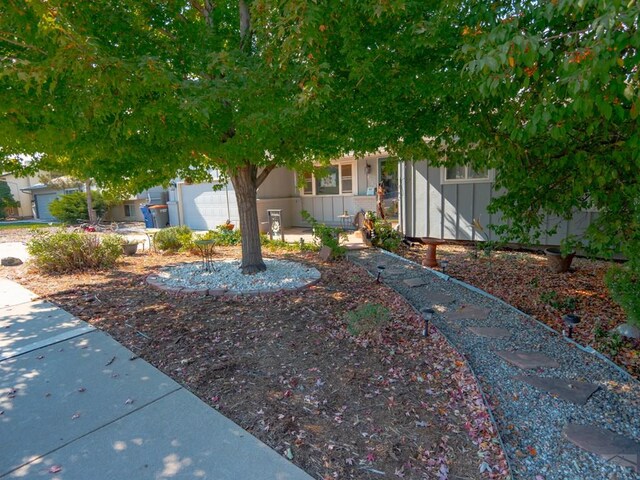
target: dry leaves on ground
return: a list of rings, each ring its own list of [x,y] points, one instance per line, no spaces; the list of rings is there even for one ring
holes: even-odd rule
[[[375,478],[506,478],[506,462],[477,385],[463,358],[436,332],[427,339],[423,338],[421,319],[405,301],[386,286],[375,283],[367,273],[348,262],[320,263],[315,254],[285,256],[314,266],[322,272],[322,280],[311,288],[293,293],[243,297],[175,297],[149,288],[144,279],[158,267],[177,261],[197,261],[196,257],[145,255],[130,257],[114,271],[46,278],[21,267],[11,272],[27,287],[105,331],[311,474],[318,479]],[[365,304],[380,304],[390,311],[388,324],[355,337],[347,329],[345,314]],[[236,256],[239,251],[228,248],[223,255]]]

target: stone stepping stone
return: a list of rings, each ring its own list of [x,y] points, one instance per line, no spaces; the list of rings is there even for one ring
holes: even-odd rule
[[[636,473],[640,473],[640,442],[631,438],[620,435],[609,430],[590,425],[583,425],[568,423],[563,430],[564,436],[570,441],[579,447],[587,451],[619,465],[633,469]]]
[[[425,285],[428,283],[426,281],[420,278],[410,278],[403,281],[406,285],[412,288],[418,287],[421,286]]]
[[[433,304],[448,305],[454,302],[455,298],[451,295],[435,292],[426,292],[423,297],[425,302]]]
[[[475,334],[479,336],[491,338],[503,338],[511,336],[511,332],[508,330],[503,328],[487,327],[470,327],[468,330]]]
[[[579,405],[584,405],[593,393],[598,390],[599,386],[595,384],[564,378],[554,378],[535,376],[520,375],[513,378],[520,380],[561,399]]]
[[[496,351],[496,354],[508,362],[522,369],[530,369],[544,367],[556,368],[560,366],[558,362],[552,358],[542,353],[538,352],[501,351]]]
[[[465,319],[476,320],[483,320],[487,319],[491,309],[476,306],[472,305],[463,306],[457,310],[447,315],[448,320],[461,320]]]

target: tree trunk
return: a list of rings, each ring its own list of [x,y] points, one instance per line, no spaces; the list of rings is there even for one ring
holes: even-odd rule
[[[254,165],[248,164],[236,170],[231,176],[231,180],[234,187],[238,204],[240,223],[242,247],[242,258],[241,269],[243,274],[254,274],[266,270],[266,266],[262,257],[257,209],[257,170]]]
[[[94,224],[97,223],[97,219],[96,214],[93,208],[93,202],[91,188],[92,179],[86,179],[85,182],[85,186],[87,202],[88,214],[88,219],[90,224]]]

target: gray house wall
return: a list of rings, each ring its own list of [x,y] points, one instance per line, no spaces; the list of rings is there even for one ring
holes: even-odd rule
[[[474,217],[484,226],[489,240],[497,240],[495,234],[486,228],[489,224],[500,224],[502,219],[500,214],[488,214],[487,207],[492,198],[497,195],[492,182],[452,183],[441,183],[441,168],[431,166],[425,161],[401,163],[399,171],[401,189],[403,193],[401,197],[400,222],[401,228],[405,235],[412,237],[429,237],[456,240],[484,240],[472,226]],[[546,217],[545,227],[559,226],[556,235],[541,237],[540,243],[544,245],[557,245],[570,234],[580,236],[595,217],[597,212],[577,212],[569,222],[553,216]]]

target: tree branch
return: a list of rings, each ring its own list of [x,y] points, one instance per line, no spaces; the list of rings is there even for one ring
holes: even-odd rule
[[[268,165],[261,171],[256,180],[256,188],[260,186],[264,181],[272,170],[275,169],[276,165],[275,164],[271,164],[269,165]]]
[[[250,13],[248,5],[245,0],[239,0],[240,27],[240,49],[243,50],[249,46],[251,42],[251,30]]]
[[[0,42],[5,42],[21,47],[34,50],[42,54],[46,54],[46,52],[38,47],[21,42],[13,40],[10,39],[3,36],[0,36]],[[4,34],[6,32],[0,32]]]

